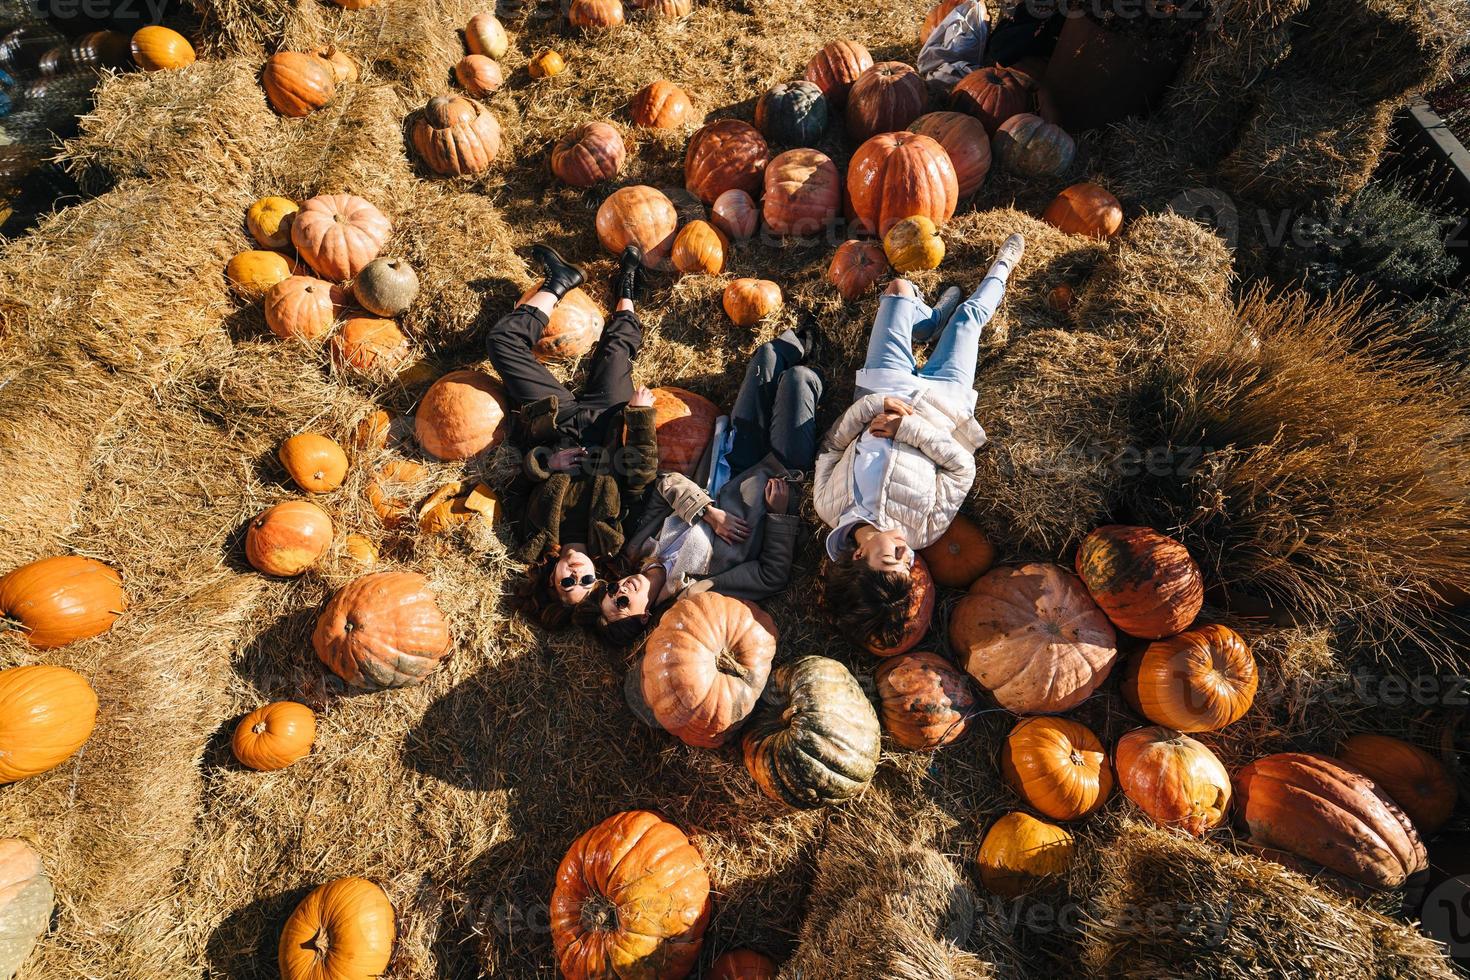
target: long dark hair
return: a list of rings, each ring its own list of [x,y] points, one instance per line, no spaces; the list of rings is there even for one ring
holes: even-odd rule
[[[822,572],[824,581],[822,602],[828,616],[841,632],[864,639],[871,645],[880,649],[893,647],[902,641],[908,622],[913,581],[911,576],[895,570],[877,571],[853,559],[853,551],[849,548],[838,560],[825,562]]]
[[[564,604],[556,593],[552,580],[555,566],[560,557],[561,547],[554,544],[534,563],[528,567],[524,575],[517,581],[511,600],[512,607],[519,615],[548,629],[562,628],[573,620],[573,607]]]
[[[614,649],[625,651],[634,648],[642,637],[657,621],[660,611],[651,604],[648,618],[630,617],[614,621],[607,620],[602,613],[601,603],[608,593],[610,584],[638,570],[635,565],[619,556],[609,564],[609,574],[606,579],[598,581],[586,597],[571,610],[572,621],[588,633]]]

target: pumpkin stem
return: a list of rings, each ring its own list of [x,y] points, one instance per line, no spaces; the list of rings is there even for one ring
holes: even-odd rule
[[[722,649],[717,657],[716,666],[720,673],[740,678],[744,680],[748,678],[748,670],[734,658],[728,649]]]
[[[580,918],[583,930],[604,932],[615,931],[619,928],[619,917],[616,905],[603,895],[593,895],[583,905]]]
[[[268,726],[263,720],[253,725],[251,729],[252,733],[257,734],[257,735],[266,732]]]
[[[325,957],[329,951],[330,944],[325,930],[317,930],[319,931],[303,944],[303,948],[310,950],[318,955],[318,957]]]

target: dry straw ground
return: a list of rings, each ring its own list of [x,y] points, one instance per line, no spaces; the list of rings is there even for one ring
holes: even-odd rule
[[[248,517],[292,493],[272,457],[281,439],[308,428],[342,438],[376,404],[407,414],[423,387],[337,377],[320,350],[275,341],[255,307],[231,299],[219,271],[247,242],[241,217],[257,196],[347,191],[373,199],[395,222],[390,247],[418,268],[425,288],[404,324],[433,365],[511,303],[531,277],[517,249],[544,239],[607,275],[591,221],[603,193],[554,186],[546,170],[549,142],[581,120],[612,118],[631,146],[626,181],[678,187],[684,132],[657,139],[630,127],[625,103],[644,82],[666,76],[686,86],[702,114],[750,116],[753,99],[835,36],[863,40],[879,58],[913,59],[923,4],[702,3],[682,22],[634,20],[609,38],[573,39],[550,5],[501,10],[513,35],[505,89],[490,100],[508,140],[494,173],[471,182],[430,179],[404,151],[403,118],[447,85],[474,2],[390,0],[356,13],[311,0],[199,0],[203,60],[184,71],[112,78],[65,158],[98,194],[0,250],[0,527],[8,566],[62,550],[92,555],[122,569],[134,607],[111,634],[44,657],[3,637],[0,665],[49,660],[83,669],[103,701],[98,731],[82,754],[54,773],[0,791],[0,829],[37,842],[56,881],[61,913],[24,977],[273,977],[275,934],[294,901],[322,880],[361,873],[385,884],[401,916],[391,977],[551,977],[545,907],[557,861],[575,835],[615,810],[651,806],[689,830],[705,854],[717,893],[708,954],[751,943],[818,976],[1050,975],[1082,958],[1102,972],[1249,976],[1260,945],[1307,949],[1349,927],[1366,940],[1333,946],[1332,973],[1342,977],[1434,975],[1431,947],[1409,928],[1260,863],[1105,820],[1079,830],[1083,856],[1066,886],[1038,901],[1085,910],[1105,925],[1037,931],[982,903],[968,937],[921,923],[903,895],[952,895],[985,827],[1016,802],[1000,783],[994,755],[1010,721],[997,711],[976,718],[974,737],[934,756],[889,752],[868,795],[836,813],[788,814],[759,795],[734,753],[695,752],[642,725],[623,703],[624,661],[574,635],[546,635],[512,619],[501,597],[512,574],[502,530],[434,539],[382,529],[362,496],[379,456],[420,458],[401,421],[388,452],[355,459],[348,484],[324,500],[339,529],[373,536],[390,565],[428,572],[457,634],[454,655],[421,689],[348,697],[315,662],[307,636],[324,597],[352,574],[336,559],[298,582],[266,581],[245,565],[238,538]],[[1172,215],[1150,216],[1104,146],[1089,140],[1076,175],[1028,184],[997,174],[946,231],[950,257],[920,284],[973,283],[1006,233],[1025,231],[1029,246],[982,362],[980,416],[992,435],[968,510],[994,534],[1004,559],[1065,559],[1081,533],[1111,519],[1150,521],[1185,536],[1218,587],[1207,616],[1231,618],[1255,644],[1267,681],[1251,716],[1211,741],[1231,768],[1277,747],[1328,748],[1343,731],[1380,726],[1428,742],[1417,722],[1315,696],[1365,659],[1448,658],[1455,624],[1426,597],[1470,582],[1470,455],[1462,438],[1466,396],[1429,370],[1362,339],[1381,330],[1347,300],[1324,311],[1256,296],[1237,311],[1230,254],[1207,230]],[[727,401],[748,351],[792,320],[790,309],[754,332],[734,329],[717,308],[722,279],[659,279],[647,303],[639,382],[678,384]],[[826,422],[843,407],[875,301],[844,306],[822,281],[832,242],[763,242],[737,248],[730,275],[767,275],[819,314],[828,333]],[[255,76],[266,52],[331,41],[361,61],[364,77],[307,120],[282,120],[268,109]],[[276,698],[301,699],[320,712],[317,748],[305,762],[274,775],[244,772],[230,760],[226,736],[241,713]],[[1154,941],[1105,922],[1121,904],[1191,895],[1200,886],[1237,894],[1237,933],[1222,947]],[[1131,228],[1108,246],[1059,234],[1034,218],[1058,188],[1090,172],[1125,195]],[[813,612],[818,533],[812,526],[792,594],[772,603],[785,657],[821,651],[868,677],[876,664],[832,635]],[[421,492],[467,473],[500,481],[513,463],[505,451],[467,467],[432,463]],[[1078,713],[1109,740],[1135,723],[1110,691]],[[524,61],[548,42],[568,55],[568,75],[533,84]],[[1079,297],[1068,315],[1049,308],[1047,293],[1066,282]],[[1171,154],[1180,148],[1178,108],[1154,135]],[[849,151],[837,126],[825,146],[841,164]],[[854,863],[864,841],[893,860]],[[1149,175],[1153,187],[1190,178],[1179,169]],[[1137,455],[1155,448],[1168,465],[1141,468]],[[929,645],[941,647],[949,596]],[[1436,463],[1416,467],[1428,439]]]

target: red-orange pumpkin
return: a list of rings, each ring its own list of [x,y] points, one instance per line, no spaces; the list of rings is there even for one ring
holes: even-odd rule
[[[336,79],[333,67],[326,59],[298,52],[287,51],[274,54],[267,61],[262,72],[262,84],[270,103],[280,114],[290,117],[304,117],[329,103],[336,92]]]
[[[107,632],[128,606],[118,571],[98,561],[80,556],[53,556],[19,566],[0,578],[0,619],[16,625],[31,646],[40,649],[53,649]],[[8,624],[0,621],[0,629]]]
[[[622,137],[614,127],[604,121],[586,123],[564,136],[553,148],[551,156],[551,169],[556,176],[571,186],[585,188],[616,177],[622,170],[626,157],[626,149]]]
[[[354,580],[334,595],[318,619],[312,638],[313,649],[324,664],[351,687],[371,690],[415,686],[427,677],[450,650],[452,637],[426,578],[418,573],[378,572]]]
[[[493,59],[483,55],[469,54],[455,65],[455,77],[467,93],[477,98],[485,98],[491,95],[501,87],[504,81],[503,72],[499,64]]]
[[[714,403],[695,393],[676,387],[653,388],[656,430],[658,442],[658,466],[660,470],[678,472],[686,476],[693,475],[712,438],[716,422],[721,412]]]
[[[416,413],[415,430],[420,445],[434,458],[444,460],[469,459],[499,445],[506,435],[506,410],[504,388],[498,380],[479,371],[463,369],[446,374],[435,382],[421,399]]]
[[[908,127],[909,131],[931,137],[945,149],[955,170],[959,198],[969,198],[982,186],[992,164],[990,139],[980,121],[971,116],[956,112],[931,112],[921,116]]]
[[[391,222],[377,207],[360,197],[348,194],[319,195],[304,202],[291,224],[291,239],[300,254],[323,279],[339,282],[352,278],[377,256],[393,230]]]
[[[951,98],[951,105],[956,110],[973,116],[982,122],[987,132],[993,136],[1006,120],[1018,114],[1036,112],[1038,105],[1038,85],[1031,76],[1021,71],[997,65],[979,68],[965,76],[954,89]]]
[[[801,148],[782,152],[765,169],[762,211],[767,226],[778,235],[809,236],[836,224],[841,205],[841,179],[835,164],[824,154],[812,149]]]
[[[968,588],[994,565],[996,550],[985,532],[970,519],[958,514],[948,529],[932,544],[920,551],[936,583],[947,588]]]
[[[1179,633],[1192,623],[1203,605],[1203,585],[1200,570],[1184,545],[1149,528],[1109,524],[1094,531],[1085,538],[1076,554],[1076,569],[1095,601],[1120,630],[1138,638],[1158,639]]]
[[[783,300],[780,288],[775,282],[746,277],[734,280],[725,289],[722,296],[722,304],[726,313],[736,325],[744,327],[752,326],[781,308]]]
[[[747,947],[728,951],[715,959],[705,980],[775,980],[778,970],[776,963],[770,958],[759,952]]]
[[[1239,719],[1250,708],[1259,683],[1256,662],[1243,638],[1223,625],[1205,625],[1153,643],[1127,664],[1121,686],[1125,699],[1148,720],[1184,732],[1217,731]]]
[[[882,133],[902,131],[926,112],[928,107],[928,90],[922,77],[908,64],[890,61],[876,64],[869,68],[853,83],[846,102],[847,133],[854,142],[861,142]]]
[[[760,213],[752,196],[743,190],[731,189],[720,194],[711,206],[711,222],[730,238],[743,241],[753,237],[759,225]]]
[[[452,95],[443,95],[431,99],[422,110],[414,115],[410,130],[410,137],[416,151],[434,173],[449,176],[475,175],[488,170],[498,155],[502,140],[500,124],[487,108],[471,99]]]
[[[937,590],[924,559],[916,555],[910,570],[911,590],[905,619],[906,627],[899,641],[895,645],[884,647],[868,637],[862,641],[864,648],[874,655],[880,657],[889,657],[904,653],[914,648],[927,634],[932,621],[937,595]]]
[[[333,531],[331,520],[321,508],[307,501],[286,501],[268,508],[252,521],[247,531],[245,542],[246,556],[252,567],[268,575],[286,577],[299,575],[317,563],[331,546]]]
[[[678,222],[677,211],[666,195],[652,187],[644,185],[632,185],[615,190],[601,205],[596,216],[596,228],[599,239],[605,249],[615,255],[620,255],[627,245],[636,243],[644,250],[644,265],[650,268],[666,267],[669,262]]]
[[[568,15],[569,23],[575,28],[588,33],[607,31],[622,25],[626,18],[621,0],[572,0]]]
[[[874,64],[872,57],[867,48],[860,43],[844,39],[830,42],[814,55],[807,65],[804,77],[818,85],[833,110],[841,110],[846,105],[850,91],[855,81]]]
[[[1118,783],[1124,794],[1160,825],[1177,827],[1194,836],[1200,836],[1224,822],[1231,795],[1230,777],[1221,762],[1208,747],[1189,736],[1165,727],[1148,727],[1134,730],[1123,735],[1115,748],[1114,762]]]
[[[975,698],[967,677],[947,660],[932,653],[915,652],[887,658],[874,674],[884,728],[897,743],[907,748],[923,750],[934,749],[954,741],[964,734],[976,708]]]
[[[647,128],[670,129],[677,128],[693,120],[695,116],[693,107],[686,93],[678,86],[666,80],[657,80],[647,85],[636,94],[629,108],[635,124]]]
[[[864,234],[884,236],[895,223],[912,216],[924,216],[940,226],[953,215],[958,202],[958,182],[950,157],[940,144],[929,136],[906,132],[892,132],[872,137],[859,148],[849,163],[847,189],[856,228]]]
[[[700,220],[687,223],[676,237],[671,253],[671,260],[676,270],[686,274],[717,275],[724,271],[729,249],[728,242],[723,233],[710,223]]]
[[[1124,217],[1121,205],[1117,198],[1105,189],[1094,183],[1084,182],[1066,188],[1048,205],[1042,219],[1065,233],[1105,239],[1115,236],[1122,227]]]
[[[323,339],[329,334],[346,304],[346,292],[342,287],[310,276],[291,276],[274,285],[266,295],[264,306],[265,319],[272,333],[284,339],[293,338],[312,341]]]
[[[406,364],[411,354],[411,347],[408,339],[391,319],[372,317],[353,317],[346,320],[331,342],[333,360],[340,370],[350,370],[359,374],[394,373]]]
[[[835,252],[827,274],[828,281],[832,283],[844,299],[851,302],[869,293],[883,275],[890,270],[882,244],[876,241],[852,239],[842,243]]]
[[[696,132],[690,140],[685,157],[685,188],[707,205],[727,190],[740,189],[754,196],[760,191],[762,176],[770,158],[768,146],[760,132],[748,123],[735,119],[724,119],[706,125]]]
[[[1113,775],[1105,750],[1093,732],[1082,724],[1065,718],[1042,716],[1024,719],[1015,726],[1004,743],[1000,758],[1001,771],[1006,783],[1031,807],[1055,820],[1067,821],[1081,819],[1102,807],[1112,790]]]
[[[591,351],[600,338],[605,324],[604,312],[591,297],[580,288],[572,288],[557,302],[532,352],[542,362],[563,361],[582,356]],[[522,305],[540,289],[539,280],[524,292],[519,301]]]
[[[1337,752],[1340,761],[1366,774],[1400,806],[1423,835],[1433,834],[1448,821],[1456,804],[1457,792],[1455,783],[1442,763],[1423,749],[1399,739],[1380,734],[1360,733],[1345,739]]]

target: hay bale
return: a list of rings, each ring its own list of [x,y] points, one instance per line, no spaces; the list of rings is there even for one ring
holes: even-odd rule
[[[1221,850],[1218,846],[1144,824],[1128,822],[1118,836],[1099,849],[1101,887],[1082,937],[1081,964],[1092,974],[1156,980],[1197,977],[1224,980],[1308,974],[1355,980],[1394,978],[1451,978],[1457,975],[1439,944],[1405,925],[1318,888],[1298,874],[1261,859]]]
[[[1092,170],[1099,181],[1118,197],[1128,211],[1158,212],[1168,209],[1182,194],[1209,185],[1217,158],[1202,152],[1203,140],[1181,139],[1171,121],[1155,116],[1126,119],[1110,125],[1102,132],[1083,137],[1093,142]]]
[[[1321,77],[1343,79],[1366,100],[1399,100],[1428,91],[1448,79],[1454,56],[1463,48],[1468,24],[1465,5],[1457,0],[1311,0],[1298,43],[1300,54],[1292,60]]]
[[[199,34],[205,54],[241,55],[258,61],[277,50],[307,50],[322,42],[332,20],[343,15],[336,8],[314,0],[190,0],[190,5],[199,13],[203,23]]]

